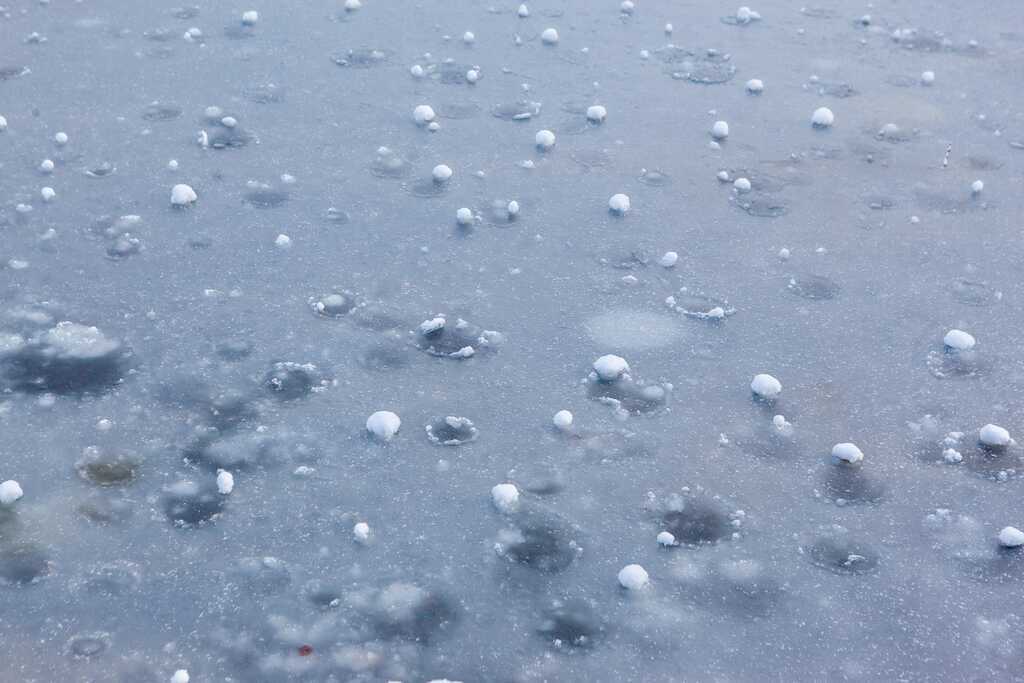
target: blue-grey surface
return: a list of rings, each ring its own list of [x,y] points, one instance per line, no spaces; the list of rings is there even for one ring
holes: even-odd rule
[[[979,446],[979,428],[990,422],[1021,433],[1024,173],[1024,6],[1017,2],[768,3],[746,22],[725,2],[532,1],[524,18],[515,2],[365,0],[357,11],[331,0],[237,5],[195,0],[196,7],[124,0],[6,0],[0,18],[0,320],[0,480],[18,480],[25,496],[0,508],[0,681],[166,681],[185,668],[193,681],[1021,680],[1024,555],[996,541],[1003,526],[1024,527],[1020,446]],[[594,359],[611,352],[629,360],[630,376],[610,383],[589,376]],[[398,413],[402,429],[386,444],[366,434],[366,418],[379,409]],[[775,401],[752,400],[754,374],[772,373],[784,387]],[[651,578],[639,591],[619,586],[618,570],[636,562]],[[850,466],[829,457],[835,442],[856,442],[866,458]],[[499,511],[490,488],[506,481],[519,487],[518,505]],[[970,352],[943,347],[943,335],[958,327],[978,339]],[[413,121],[419,104],[437,111],[436,132]],[[171,206],[174,185],[194,187],[196,203]],[[831,128],[812,127],[811,113],[825,105],[836,115]],[[616,192],[631,197],[624,216],[607,210]],[[217,470],[233,473],[234,491],[218,493]],[[426,337],[419,326],[441,314],[446,328]],[[539,152],[534,134],[553,130],[555,147]],[[711,144],[714,121],[729,122],[729,138]],[[562,408],[576,417],[565,431],[551,425]],[[455,174],[436,184],[430,170],[444,162]],[[604,123],[587,122],[591,104],[607,107]],[[460,207],[475,212],[471,227],[455,221]],[[662,547],[654,539],[667,529],[678,545]],[[539,37],[550,26],[561,36],[553,46]]]

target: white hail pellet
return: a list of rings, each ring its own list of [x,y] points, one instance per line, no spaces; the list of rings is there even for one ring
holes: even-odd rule
[[[637,564],[631,564],[622,568],[618,574],[618,581],[621,586],[629,590],[640,590],[646,587],[649,583],[649,576],[646,570],[641,566]]]
[[[432,171],[432,175],[435,182],[440,183],[447,182],[452,177],[453,173],[452,169],[445,164],[437,164]]]
[[[755,94],[759,94],[763,92],[764,86],[763,81],[759,79],[749,79],[746,84],[746,89],[748,93]]]
[[[630,370],[626,360],[618,355],[608,354],[600,357],[594,361],[592,367],[600,379],[606,381],[615,381]]]
[[[415,107],[413,113],[414,121],[419,125],[424,125],[433,121],[436,115],[434,111],[430,105],[422,104]]]
[[[656,539],[658,544],[665,547],[670,547],[676,545],[676,538],[671,532],[663,531],[658,534]]]
[[[779,259],[784,261],[789,259],[791,255],[790,249],[784,247],[779,250],[778,255]]]
[[[750,387],[751,391],[756,395],[762,398],[771,399],[778,397],[782,390],[782,386],[780,381],[772,375],[762,373],[754,376],[751,382]]]
[[[172,188],[171,197],[171,204],[175,206],[186,206],[194,203],[197,199],[197,195],[191,186],[184,184],[177,184]]]
[[[466,81],[472,84],[478,82],[480,77],[480,72],[476,69],[469,69],[466,74]]]
[[[465,207],[457,209],[456,215],[456,219],[459,225],[467,226],[473,223],[474,217],[471,209]]]
[[[410,69],[411,75],[416,78],[420,78],[424,76],[424,70],[422,66],[418,64],[414,64]]]
[[[516,485],[509,483],[502,483],[494,486],[491,491],[492,502],[497,509],[502,512],[507,513],[514,512],[518,505],[520,495]]]
[[[601,105],[591,105],[586,112],[586,116],[589,121],[596,123],[601,123],[607,118],[607,111],[605,107]]]
[[[6,130],[8,126],[8,122],[6,118],[4,116],[0,115],[0,131],[4,131]]]
[[[53,161],[49,159],[44,159],[46,160],[42,161],[39,167],[39,171],[44,174],[49,174],[54,171],[55,165]]]
[[[519,203],[515,200],[510,200],[507,206],[507,212],[510,217],[518,216],[520,212],[520,207]]]
[[[517,11],[517,15],[521,18],[526,18],[531,14],[528,7],[525,3],[520,5]]]
[[[979,179],[974,181],[971,186],[971,190],[973,194],[979,194],[983,191],[984,187],[983,181]]]
[[[659,265],[665,268],[671,268],[678,262],[678,254],[674,251],[667,251],[659,258]]]
[[[625,14],[632,14],[635,9],[635,4],[630,0],[622,0],[620,7],[621,12]]]
[[[554,416],[552,421],[555,427],[562,431],[566,431],[572,426],[574,418],[572,413],[567,410],[559,410]]]
[[[720,170],[716,175],[717,179],[721,182],[730,182],[730,173],[726,170]]]
[[[943,342],[945,346],[958,351],[964,351],[972,349],[976,343],[975,338],[970,334],[964,331],[957,329],[952,329],[945,334]]]
[[[370,526],[365,522],[357,522],[353,528],[353,536],[356,542],[363,544],[367,543],[369,541],[370,533]]]
[[[474,33],[470,31],[466,31],[463,36],[463,42],[468,45],[474,43],[476,39]]]
[[[556,137],[553,132],[546,129],[544,129],[537,132],[535,136],[535,143],[538,148],[542,150],[550,150],[555,144]]]
[[[673,32],[674,28],[672,23],[666,23],[664,27],[664,32],[670,36]]]
[[[378,411],[370,415],[366,422],[366,430],[378,439],[385,442],[389,441],[396,435],[399,430],[401,425],[401,421],[398,415],[390,411]]]
[[[51,202],[56,196],[55,190],[51,187],[46,187],[41,188],[40,193],[42,199],[46,202]]]
[[[168,169],[173,171],[178,170],[179,166],[179,162],[174,159],[170,159],[167,165]]]
[[[834,114],[828,107],[820,107],[813,112],[811,121],[814,127],[823,128],[831,127],[834,122]]]
[[[1012,526],[1006,526],[998,533],[998,539],[1001,546],[1008,548],[1015,548],[1024,546],[1024,531]]]
[[[432,121],[427,125],[427,129],[431,132],[437,132],[440,128],[440,124],[436,121]]]
[[[228,128],[233,128],[237,127],[238,122],[236,118],[231,116],[226,116],[221,119],[221,124]]]
[[[610,198],[608,204],[610,210],[617,214],[624,214],[629,211],[631,206],[629,197],[625,194],[621,193],[617,193]]]
[[[23,491],[19,483],[14,480],[8,480],[0,483],[0,504],[6,505],[10,505],[23,497]]]
[[[281,249],[289,249],[292,245],[292,240],[288,235],[284,234],[279,234],[275,239],[275,246]]]
[[[64,132],[57,132],[54,137],[55,143],[59,146],[63,146],[67,144],[69,140],[68,135]]]
[[[860,462],[865,457],[863,453],[857,446],[852,443],[845,442],[834,445],[831,453],[834,458],[851,464]]]
[[[170,680],[170,683],[189,683],[190,677],[188,671],[184,669],[180,669],[175,671]]]
[[[723,140],[727,138],[729,134],[729,126],[727,122],[722,120],[714,122],[710,132],[712,137],[717,140]]]
[[[750,180],[744,177],[741,177],[736,179],[733,183],[733,185],[736,191],[742,193],[749,192],[752,186]]]
[[[243,25],[252,26],[259,22],[259,15],[257,11],[253,10],[243,12],[241,20]]]
[[[930,71],[924,71],[921,75],[921,80],[922,84],[926,85],[930,85],[934,84],[935,78],[935,72],[928,70]]]
[[[360,9],[362,6],[361,0],[345,0],[344,7],[346,11],[352,12]]]
[[[985,424],[979,431],[979,441],[986,446],[999,447],[1007,446],[1012,441],[1009,432],[1004,428],[1000,426],[992,424]]]
[[[541,36],[542,42],[549,45],[553,45],[559,43],[559,36],[558,31],[554,28],[547,28],[542,32]]]
[[[222,469],[217,472],[216,483],[219,493],[223,495],[228,495],[232,493],[234,486],[234,479],[232,473]]]

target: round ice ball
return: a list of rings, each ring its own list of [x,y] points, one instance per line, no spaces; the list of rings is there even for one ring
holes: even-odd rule
[[[729,135],[729,126],[727,122],[723,120],[719,120],[714,123],[710,131],[713,138],[717,140],[725,140]]]
[[[629,366],[625,359],[619,356],[611,354],[607,354],[600,357],[594,361],[593,368],[599,378],[605,381],[614,381],[629,371]]]
[[[453,173],[452,169],[447,164],[437,164],[432,171],[432,175],[435,182],[439,183],[443,183],[447,181],[452,177]]]
[[[605,107],[601,105],[591,105],[586,112],[586,116],[588,120],[594,123],[601,123],[607,118],[607,111]]]
[[[618,574],[618,581],[621,586],[629,590],[639,590],[645,588],[649,583],[649,577],[648,573],[643,567],[638,564],[630,564],[622,568]]]
[[[568,430],[572,426],[574,418],[573,414],[567,410],[560,410],[553,416],[553,423],[556,428],[563,431]]]
[[[558,31],[554,28],[548,28],[543,31],[541,35],[541,39],[545,44],[552,45],[557,44],[559,40],[559,36]]]
[[[197,195],[193,188],[186,184],[178,184],[172,187],[171,196],[171,204],[175,206],[186,206],[194,203],[197,199]]]
[[[520,495],[516,485],[509,483],[502,483],[494,486],[491,491],[492,502],[499,511],[506,513],[513,512],[518,505]]]
[[[1009,445],[1011,438],[1009,432],[1004,428],[1000,426],[992,424],[985,424],[979,431],[979,441],[986,446],[999,447],[1003,447]]]
[[[542,150],[550,150],[555,144],[555,135],[551,130],[544,129],[537,132],[535,136],[535,143],[538,148]]]
[[[1001,546],[1008,548],[1015,548],[1024,546],[1024,531],[1012,526],[1006,526],[998,533],[998,539]]]
[[[975,346],[976,342],[975,338],[970,334],[964,331],[957,329],[952,329],[945,334],[943,342],[945,346],[958,351],[966,351],[971,349]]]
[[[378,411],[370,415],[366,422],[366,430],[378,439],[385,442],[389,441],[396,435],[399,430],[401,425],[401,421],[398,415],[390,411]]]
[[[836,444],[832,447],[832,456],[838,460],[852,464],[861,462],[864,457],[863,453],[854,443],[845,442]]]
[[[23,497],[23,491],[19,483],[14,480],[8,480],[0,483],[0,504],[6,505],[10,505]]]
[[[780,381],[772,375],[763,373],[755,375],[750,384],[751,391],[756,395],[762,398],[771,399],[778,397],[782,390],[782,386]]]
[[[610,198],[608,204],[611,211],[617,214],[624,214],[630,210],[630,199],[627,194],[617,193]]]
[[[834,114],[828,107],[820,107],[813,112],[812,117],[812,124],[814,127],[823,128],[831,127],[834,122]]]
[[[430,105],[422,104],[415,107],[413,111],[413,117],[415,122],[419,125],[424,125],[431,122],[435,119],[436,115],[434,111]]]

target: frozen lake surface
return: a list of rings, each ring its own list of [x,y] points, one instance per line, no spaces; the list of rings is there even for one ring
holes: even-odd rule
[[[124,0],[6,0],[0,10],[0,495],[0,679],[7,681],[336,681],[1023,680],[1024,572],[1024,529],[1024,355],[1020,339],[1024,320],[1024,6],[1019,3],[775,3],[739,9],[725,3],[581,0],[518,2],[336,0],[238,5],[192,0],[185,6]]]

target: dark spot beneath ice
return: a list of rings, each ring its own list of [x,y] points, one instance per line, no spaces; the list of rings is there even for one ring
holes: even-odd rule
[[[844,532],[832,532],[821,536],[813,541],[807,549],[808,559],[816,566],[834,573],[847,575],[871,573],[875,570],[879,561],[879,556],[872,548],[851,538]]]
[[[344,290],[333,292],[311,300],[311,306],[315,314],[327,318],[339,318],[343,317],[352,311],[357,306],[357,301],[356,297],[353,293]]]
[[[732,204],[753,217],[772,218],[781,216],[787,213],[789,209],[789,201],[769,193],[759,192],[752,192],[731,197]]]
[[[287,563],[276,557],[266,556],[264,557],[246,557],[239,560],[232,573],[232,577],[236,581],[244,596],[264,596],[281,592],[291,584],[291,573]]]
[[[167,103],[154,102],[143,109],[142,118],[147,121],[167,121],[179,118],[183,112],[182,108],[176,105]]]
[[[10,65],[12,66],[0,66],[0,82],[12,80],[28,73],[29,73],[29,69],[26,67]]]
[[[424,427],[428,438],[434,445],[451,446],[456,446],[475,441],[480,432],[468,418],[455,416],[438,417]]]
[[[245,472],[274,467],[293,461],[309,462],[317,458],[317,450],[315,446],[291,432],[272,433],[256,431],[245,431],[219,438],[208,436],[198,437],[184,448],[184,457],[187,461],[212,472],[222,469],[234,472]]]
[[[672,533],[678,543],[688,545],[697,545],[713,543],[731,536],[732,528],[729,516],[720,503],[707,498],[690,496],[682,499],[679,509],[672,509],[663,514],[661,520],[661,528]]]
[[[289,192],[279,189],[275,189],[265,185],[261,185],[245,193],[243,198],[244,202],[258,209],[264,209],[277,208],[289,200]]]
[[[383,146],[377,149],[376,154],[369,167],[370,173],[379,178],[401,178],[406,176],[410,173],[411,167],[409,161],[393,149]]]
[[[541,107],[541,103],[527,100],[521,100],[513,102],[499,104],[492,107],[491,112],[494,117],[504,120],[527,120],[540,114]]]
[[[823,481],[824,492],[827,498],[840,505],[863,503],[879,503],[885,497],[885,485],[866,472],[861,464],[851,464],[841,461],[828,465]]]
[[[832,300],[840,293],[840,287],[836,282],[825,276],[806,274],[792,276],[787,283],[787,289],[795,295],[808,300]]]
[[[457,623],[459,615],[458,604],[442,592],[425,589],[411,583],[394,582],[377,592],[367,607],[378,637],[385,639],[401,639],[427,643],[442,636]]]
[[[595,641],[604,633],[605,626],[598,610],[588,601],[577,598],[564,601],[559,600],[545,610],[538,631],[555,649],[568,651],[579,650],[589,650],[595,645]]]
[[[227,339],[217,344],[216,351],[219,357],[228,361],[237,361],[242,360],[250,356],[254,349],[253,344],[249,341],[245,339]]]
[[[375,371],[387,371],[405,368],[410,364],[411,360],[407,345],[392,340],[378,343],[370,347],[360,354],[358,360],[361,366],[368,370]]]
[[[224,511],[224,498],[213,484],[200,485],[190,481],[181,481],[172,485],[165,490],[163,501],[163,508],[166,516],[174,523],[184,526],[194,526],[201,525],[214,519]]]
[[[243,98],[251,102],[258,104],[264,104],[279,103],[284,100],[284,92],[281,87],[273,83],[267,83],[265,84],[259,84],[243,88],[241,92]]]
[[[665,64],[664,71],[675,80],[685,80],[700,84],[719,84],[727,82],[733,78],[736,72],[736,67],[731,61],[731,56],[712,49],[701,51],[690,50],[671,45],[653,51],[654,57]]]
[[[950,286],[950,292],[953,299],[959,303],[980,307],[993,305],[1001,299],[1001,294],[985,282],[960,277],[955,279]]]
[[[51,392],[59,394],[73,394],[100,391],[120,383],[127,353],[120,341],[107,336],[97,328],[66,321],[50,329],[25,338],[0,332],[0,373],[8,385],[16,391],[33,392]]]
[[[439,314],[425,321],[413,333],[415,346],[431,355],[456,359],[470,358],[480,351],[495,348],[502,340],[500,333],[484,329],[461,318],[451,321],[443,314]]]
[[[93,445],[84,449],[83,456],[74,464],[80,477],[98,486],[120,486],[128,484],[136,478],[141,463],[139,458],[133,454],[121,451],[109,451]]]
[[[73,636],[68,643],[68,651],[73,657],[80,658],[89,658],[100,654],[106,650],[109,646],[110,639],[109,634],[100,632],[99,633],[83,634]]]
[[[126,521],[133,515],[134,509],[130,501],[124,498],[107,496],[96,493],[83,500],[77,507],[77,512],[90,521],[99,524],[108,524]]]
[[[309,363],[302,364],[289,361],[280,361],[274,363],[271,368],[264,377],[263,386],[276,398],[283,400],[295,400],[306,396],[323,386],[326,381],[316,365]]]
[[[646,384],[634,379],[628,375],[624,375],[612,381],[602,380],[594,372],[587,382],[587,394],[590,398],[630,413],[649,413],[660,409],[666,404],[669,392],[667,385],[655,384]]]
[[[53,566],[48,554],[42,547],[33,543],[20,541],[9,544],[3,543],[0,547],[0,581],[12,585],[27,585],[36,583],[52,572]]]
[[[542,573],[558,573],[568,568],[580,554],[581,549],[577,541],[577,533],[568,523],[554,514],[533,506],[523,506],[512,519],[512,526],[499,532],[495,549],[499,555],[516,564],[521,565]]]

